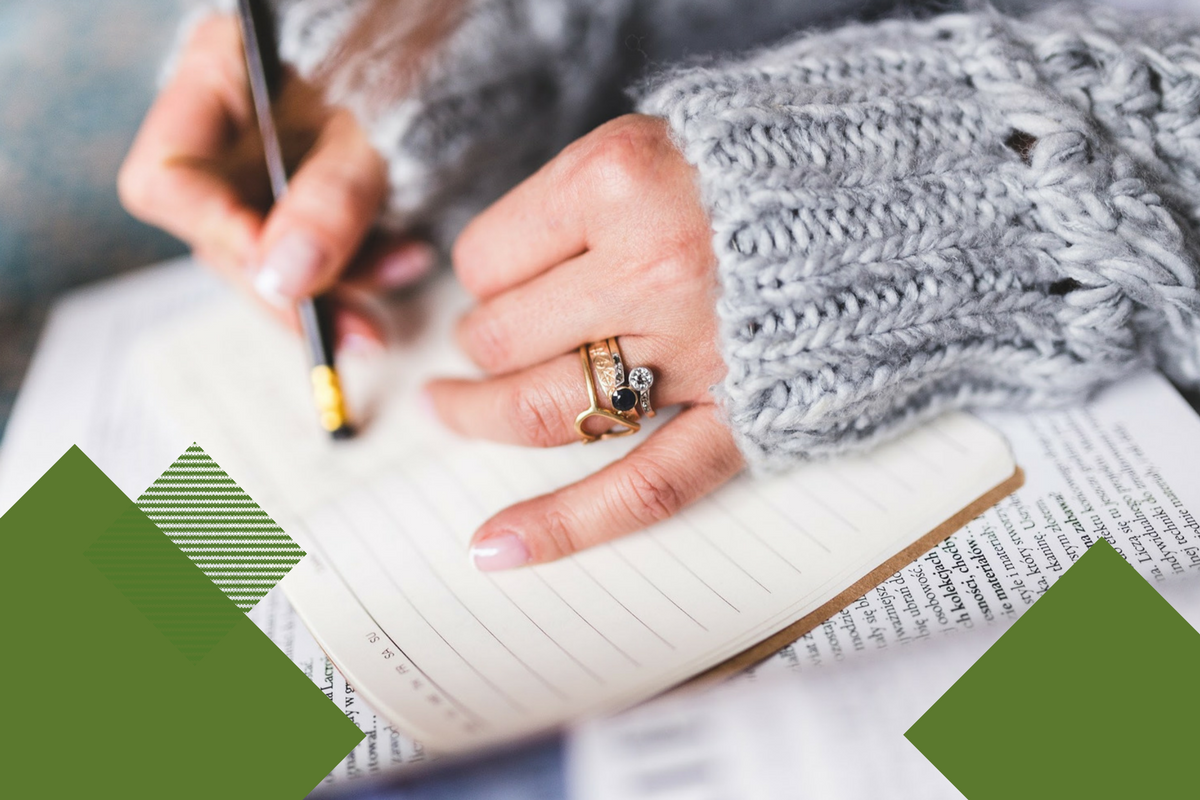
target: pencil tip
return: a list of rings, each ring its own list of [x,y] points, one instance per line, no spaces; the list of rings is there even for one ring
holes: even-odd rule
[[[349,424],[344,424],[330,432],[331,436],[334,440],[344,440],[353,438],[355,431]]]

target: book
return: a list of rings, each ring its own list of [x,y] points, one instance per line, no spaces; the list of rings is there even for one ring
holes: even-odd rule
[[[310,553],[281,584],[299,616],[360,699],[392,725],[437,752],[456,752],[506,741],[645,700],[701,673],[718,674],[747,665],[802,635],[1018,486],[1020,476],[1004,436],[969,414],[949,414],[866,454],[811,464],[770,480],[739,478],[670,521],[557,562],[503,573],[481,574],[468,564],[465,545],[478,524],[504,505],[577,479],[637,444],[629,440],[540,451],[458,439],[421,414],[416,391],[432,374],[471,374],[453,348],[450,326],[469,301],[448,276],[405,298],[395,310],[399,346],[380,359],[342,364],[347,393],[365,433],[353,442],[333,444],[314,426],[302,347],[246,304],[179,263],[165,270],[193,289],[179,291],[165,275],[125,279],[124,291],[59,309],[47,330],[46,342],[67,342],[75,318],[123,302],[141,307],[157,289],[206,298],[158,317],[127,337],[128,356],[97,388],[90,403],[74,395],[75,413],[108,414],[128,436],[137,426],[108,395],[123,394],[147,412],[136,416],[161,433],[131,440],[175,441],[175,448],[153,444],[161,468],[195,439]],[[9,454],[47,414],[31,396],[70,370],[38,357],[17,408],[0,463],[0,503],[10,503],[39,461]],[[155,475],[129,467],[126,491],[136,495]],[[141,318],[126,313],[121,324],[134,327]]]

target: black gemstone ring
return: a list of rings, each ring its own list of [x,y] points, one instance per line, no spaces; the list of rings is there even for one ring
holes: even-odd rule
[[[619,413],[636,415],[640,413],[650,417],[655,415],[649,396],[650,389],[654,381],[654,374],[648,367],[640,366],[627,371],[621,353],[617,337],[610,337],[607,341],[607,349],[612,361],[612,373],[606,376],[611,382],[611,389],[609,398],[612,408]]]
[[[591,405],[576,417],[576,429],[584,443],[610,437],[633,434],[639,429],[638,416],[655,416],[650,399],[650,390],[655,378],[653,371],[643,365],[627,371],[616,336],[582,345],[579,350]],[[583,428],[586,420],[601,417],[612,424],[607,432],[591,434]]]
[[[635,408],[638,402],[638,397],[636,392],[628,386],[621,386],[612,394],[610,400],[614,409],[621,412],[627,412]]]

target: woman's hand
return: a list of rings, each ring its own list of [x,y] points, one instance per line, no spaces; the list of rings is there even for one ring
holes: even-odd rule
[[[363,246],[387,192],[385,165],[349,112],[324,107],[314,89],[293,77],[286,80],[277,113],[283,147],[292,167],[303,156],[292,176],[286,197],[266,214],[271,201],[261,142],[249,92],[238,24],[233,17],[215,16],[200,23],[180,57],[177,71],[151,108],[121,170],[118,183],[121,199],[132,214],[181,238],[207,263],[237,285],[251,291],[277,316],[294,325],[294,300],[330,290],[339,281],[386,289],[415,281],[431,267],[434,253],[424,243],[373,235],[365,250]],[[366,315],[343,307],[336,320],[341,338],[379,339]]]
[[[708,391],[726,373],[716,343],[716,269],[711,232],[690,167],[669,139],[665,122],[633,114],[609,122],[565,149],[559,156],[476,218],[460,236],[453,254],[458,278],[481,302],[460,324],[461,346],[491,377],[479,381],[439,380],[428,386],[432,401],[443,422],[462,434],[533,446],[567,445],[579,441],[573,422],[589,402],[577,347],[618,335],[626,364],[654,368],[653,400],[657,406],[684,405],[684,409],[623,458],[573,485],[503,510],[476,532],[471,551],[477,567],[488,570],[552,560],[661,521],[719,486],[742,469],[742,458]]]

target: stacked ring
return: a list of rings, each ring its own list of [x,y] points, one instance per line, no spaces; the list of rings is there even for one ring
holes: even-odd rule
[[[636,433],[640,428],[638,421],[638,409],[647,416],[655,415],[648,393],[654,381],[653,371],[643,366],[627,371],[616,336],[579,347],[589,397],[589,407],[576,417],[576,430],[584,443]],[[619,429],[611,429],[601,434],[592,434],[584,431],[584,424],[594,416],[615,423]]]

